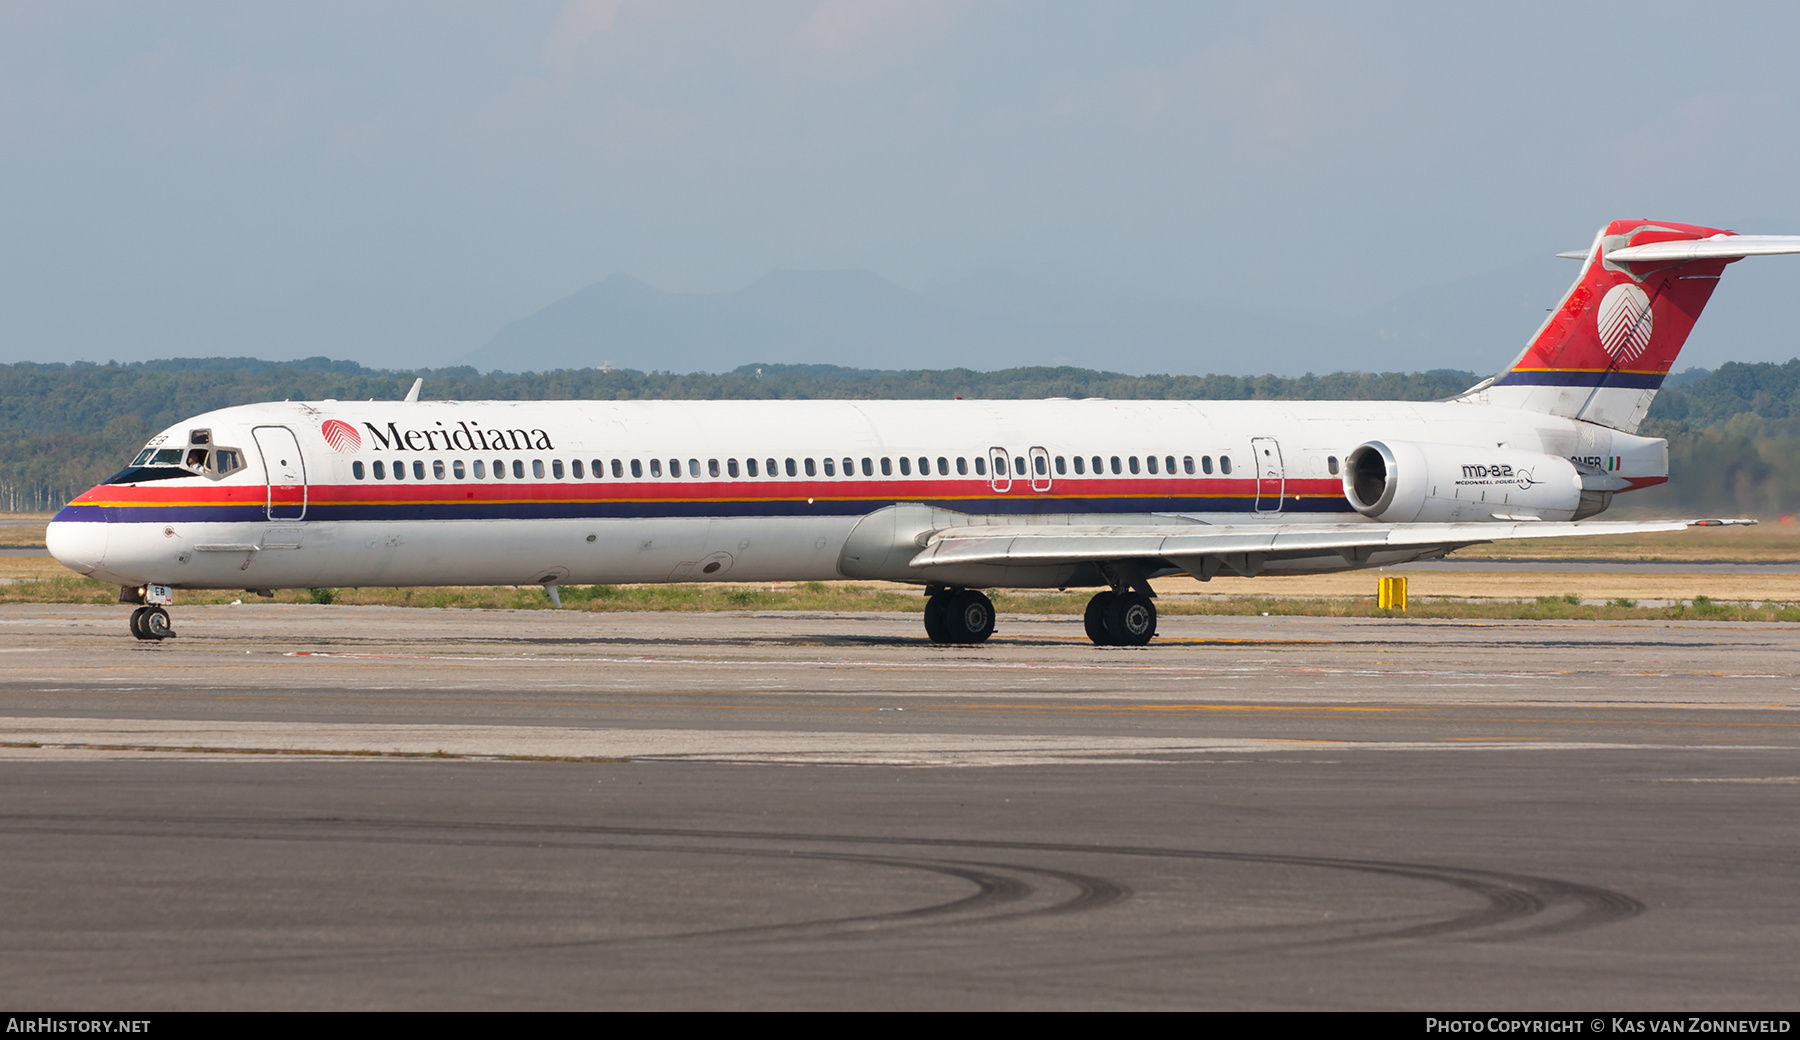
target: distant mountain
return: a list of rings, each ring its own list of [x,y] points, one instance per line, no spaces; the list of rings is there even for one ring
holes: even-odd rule
[[[953,367],[996,368],[1047,348],[1044,332],[1015,322],[943,307],[913,292],[866,271],[773,271],[736,293],[702,294],[663,292],[619,273],[505,326],[490,342],[463,360],[482,370],[517,371],[612,366],[646,370],[725,372],[753,360],[885,368]]]
[[[917,292],[863,270],[774,271],[736,292],[705,294],[664,292],[619,273],[504,326],[492,340],[460,361],[486,371],[540,371],[608,365],[646,371],[725,372],[752,361],[881,369],[965,368],[983,370],[1042,365],[1088,366],[1132,374],[1281,373],[1469,368],[1492,372],[1511,360],[1575,273],[1573,264],[1537,261],[1412,292],[1355,316],[1279,311],[1201,302],[1133,298],[1037,282],[1001,271],[986,271]]]

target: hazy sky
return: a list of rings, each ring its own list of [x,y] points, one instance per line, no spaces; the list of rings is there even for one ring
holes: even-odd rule
[[[138,359],[181,355],[335,356],[381,365],[444,364],[485,343],[505,323],[617,271],[673,291],[736,290],[770,269],[866,268],[908,286],[931,287],[986,269],[1135,296],[1345,314],[1430,285],[1586,244],[1608,218],[1643,216],[1774,233],[1799,233],[1800,7],[1784,4],[1122,4],[867,2],[399,4],[84,3],[7,0],[0,7],[0,360]],[[1680,365],[1795,356],[1789,322],[1800,257],[1735,266]],[[1193,371],[1289,371],[1288,359],[1243,353],[1194,359]],[[1341,368],[1382,368],[1379,358],[1344,357]],[[905,358],[858,358],[851,363],[903,368]]]

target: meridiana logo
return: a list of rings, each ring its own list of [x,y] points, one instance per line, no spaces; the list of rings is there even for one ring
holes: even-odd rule
[[[322,424],[321,432],[328,444],[339,453],[353,453],[359,451],[362,443],[360,434],[349,424],[341,420],[329,419]]]
[[[1619,284],[1607,292],[1598,309],[1597,319],[1599,336],[1604,349],[1618,361],[1628,363],[1637,359],[1649,345],[1653,322],[1650,300],[1644,291],[1635,284]]]

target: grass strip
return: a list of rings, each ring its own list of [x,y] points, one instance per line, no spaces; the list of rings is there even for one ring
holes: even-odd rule
[[[1166,596],[1157,600],[1160,615],[1225,615],[1524,620],[1691,620],[1800,622],[1800,603],[1719,601],[1703,595],[1667,606],[1641,606],[1626,598],[1593,604],[1574,593],[1525,599],[1414,597],[1407,612],[1381,610],[1373,597]],[[560,591],[565,609],[592,612],[716,612],[749,611],[923,612],[921,594],[849,583],[803,582],[777,585],[680,584],[633,586],[565,586]],[[535,586],[443,587],[281,590],[270,600],[232,591],[181,590],[178,605],[212,605],[248,602],[438,608],[536,610],[552,608],[543,590]],[[117,588],[72,575],[0,586],[0,603],[116,605]],[[999,612],[1080,616],[1092,591],[1051,592],[994,590],[989,593]]]

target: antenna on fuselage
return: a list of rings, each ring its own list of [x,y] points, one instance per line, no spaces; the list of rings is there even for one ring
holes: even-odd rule
[[[423,382],[423,377],[418,377],[404,398],[404,402],[416,402],[418,401]]]

